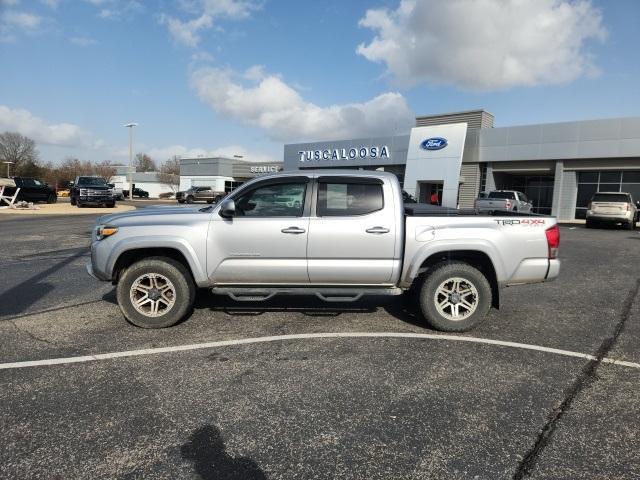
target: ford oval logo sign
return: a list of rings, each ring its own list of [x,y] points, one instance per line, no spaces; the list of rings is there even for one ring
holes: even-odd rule
[[[429,138],[420,143],[420,148],[427,150],[439,150],[444,148],[449,144],[445,138],[437,137],[432,137],[434,138]]]

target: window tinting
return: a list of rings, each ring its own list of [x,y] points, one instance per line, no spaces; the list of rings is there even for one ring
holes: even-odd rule
[[[376,184],[323,183],[318,183],[318,197],[317,212],[318,216],[345,216],[362,215],[374,212],[383,208],[383,196],[382,185]]]
[[[494,191],[489,193],[488,198],[493,199],[514,199],[514,193],[512,192],[504,192]]]
[[[596,193],[593,197],[593,202],[629,202],[629,196],[626,194],[610,194]]]
[[[305,183],[279,183],[258,187],[240,195],[235,199],[236,214],[241,217],[299,217],[303,215],[304,202],[306,187]]]

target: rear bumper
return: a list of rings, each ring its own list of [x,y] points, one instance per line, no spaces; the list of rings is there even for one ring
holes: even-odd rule
[[[560,270],[560,267],[561,263],[559,259],[550,259],[549,262],[549,266],[545,281],[551,281],[557,278],[559,274]]]
[[[590,211],[587,211],[586,219],[591,221],[602,222],[610,222],[614,223],[621,222],[628,222],[632,220],[633,216],[633,212],[629,211],[627,212],[611,214],[595,213],[590,213]]]
[[[537,283],[554,280],[559,274],[561,261],[559,259],[537,258],[530,258],[522,261],[513,275],[506,284],[506,286],[524,284]]]

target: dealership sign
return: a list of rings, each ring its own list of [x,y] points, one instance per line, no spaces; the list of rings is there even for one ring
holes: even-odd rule
[[[279,171],[279,167],[275,165],[263,165],[261,166],[251,166],[250,169],[251,173],[266,173],[277,172]]]
[[[449,144],[445,138],[437,137],[433,137],[425,140],[420,143],[420,147],[425,150],[439,150],[444,148]]]
[[[300,156],[300,162],[322,161],[320,160],[331,161],[365,159],[367,158],[372,159],[380,158],[389,159],[390,157],[388,146],[357,147],[337,149],[307,150],[297,152]]]

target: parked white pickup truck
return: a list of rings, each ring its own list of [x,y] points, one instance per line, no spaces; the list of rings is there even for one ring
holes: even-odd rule
[[[446,331],[466,331],[482,322],[491,306],[498,307],[500,287],[553,280],[559,273],[559,230],[554,217],[505,213],[495,216],[419,204],[404,204],[398,179],[391,173],[337,170],[292,172],[263,176],[246,183],[216,205],[202,208],[150,208],[99,218],[94,230],[88,272],[96,278],[117,284],[117,299],[124,316],[133,324],[150,329],[171,326],[190,315],[197,286],[242,301],[266,300],[276,295],[314,295],[328,302],[356,301],[363,295],[398,295],[413,289],[425,320],[434,328]]]
[[[489,193],[487,197],[482,197],[475,200],[475,208],[482,213],[488,212],[511,211],[525,213],[530,213],[534,204],[528,199],[524,193],[518,191],[508,190],[497,190]]]

